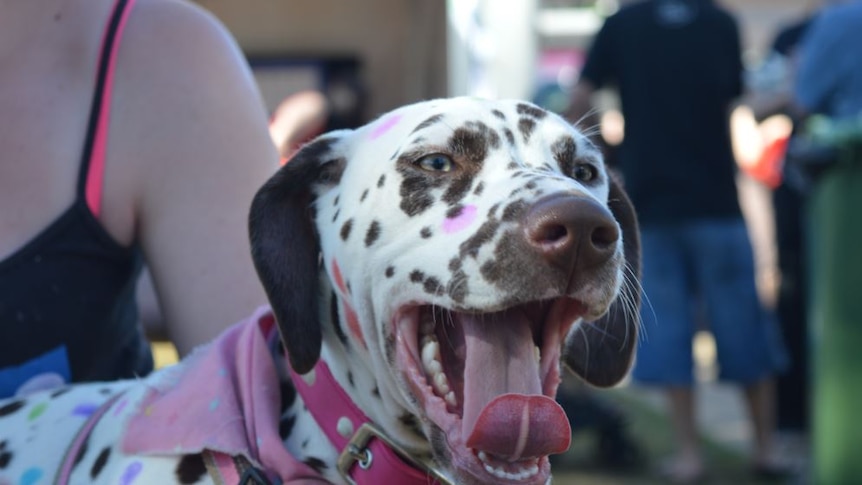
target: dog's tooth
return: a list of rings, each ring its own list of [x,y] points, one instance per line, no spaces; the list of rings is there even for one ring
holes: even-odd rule
[[[534,351],[536,360],[539,364],[541,361],[541,350],[538,346],[534,346]]]
[[[445,402],[449,405],[453,407],[457,407],[457,400],[455,396],[454,391],[449,391],[445,396]]]
[[[448,383],[448,379],[444,373],[440,372],[433,376],[435,388],[441,396],[447,395],[450,391]]]
[[[436,356],[439,355],[439,343],[435,341],[431,341],[422,346],[421,352],[421,359],[426,371],[431,371],[432,363],[436,360]]]

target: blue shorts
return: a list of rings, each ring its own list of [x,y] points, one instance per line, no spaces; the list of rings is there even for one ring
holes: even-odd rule
[[[752,383],[775,374],[787,364],[777,324],[761,305],[756,291],[753,253],[744,221],[740,218],[729,218],[670,225],[647,225],[641,228],[643,265],[642,283],[645,295],[641,309],[642,330],[633,377],[637,381],[648,384],[683,386],[692,386],[694,366],[692,344],[699,308],[715,339],[720,379],[743,384]]]

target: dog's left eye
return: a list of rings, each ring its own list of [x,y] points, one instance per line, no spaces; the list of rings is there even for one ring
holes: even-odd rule
[[[420,158],[417,163],[419,167],[425,170],[435,172],[449,172],[453,170],[455,165],[451,158],[442,154],[433,154]]]
[[[582,163],[575,166],[574,171],[574,178],[579,181],[584,182],[591,182],[597,178],[598,174],[596,167],[591,164]]]

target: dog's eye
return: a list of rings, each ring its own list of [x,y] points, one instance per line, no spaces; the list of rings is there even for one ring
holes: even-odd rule
[[[594,165],[586,163],[582,163],[576,165],[574,169],[574,178],[579,181],[584,182],[590,182],[596,179],[598,175],[598,171]]]
[[[428,155],[418,160],[419,167],[425,170],[435,172],[449,172],[454,169],[454,163],[450,157],[442,154],[431,154],[433,155]]]

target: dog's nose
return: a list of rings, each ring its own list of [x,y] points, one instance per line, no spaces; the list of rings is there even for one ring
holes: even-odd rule
[[[600,264],[612,257],[616,250],[616,244],[620,237],[619,228],[609,210],[597,201],[581,196],[567,194],[549,196],[539,201],[527,210],[523,221],[524,233],[529,245],[534,248],[546,261],[569,274],[577,270],[589,268]]]

